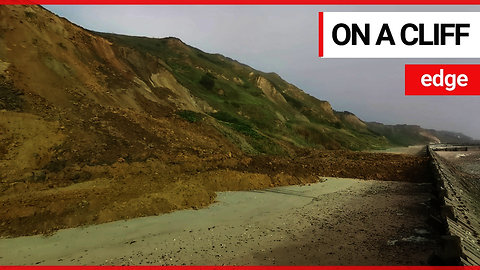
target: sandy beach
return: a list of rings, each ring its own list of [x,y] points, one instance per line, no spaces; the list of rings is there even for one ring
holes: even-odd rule
[[[0,265],[143,265],[148,264],[171,265],[341,265],[424,264],[433,249],[435,236],[425,222],[430,185],[426,184],[332,178],[325,178],[324,182],[302,186],[289,186],[257,191],[225,192],[218,193],[217,202],[206,208],[198,210],[184,210],[158,216],[139,218],[84,227],[61,230],[50,236],[33,236],[5,239],[0,240]]]

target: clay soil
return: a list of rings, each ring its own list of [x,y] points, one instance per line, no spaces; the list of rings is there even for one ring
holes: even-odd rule
[[[307,151],[291,157],[243,156],[224,156],[220,158],[204,158],[193,155],[174,156],[168,161],[157,159],[149,159],[143,162],[128,162],[121,160],[111,165],[87,165],[77,168],[78,177],[74,183],[57,181],[63,172],[58,172],[58,177],[52,174],[45,181],[25,181],[0,183],[0,236],[5,237],[40,234],[49,234],[59,229],[107,222],[137,217],[157,215],[181,209],[202,208],[214,202],[218,191],[257,190],[277,186],[312,183],[322,181],[322,177],[339,177],[421,183],[430,182],[431,178],[428,166],[428,158],[408,155],[380,153],[370,153],[343,151]],[[83,181],[81,175],[88,175],[88,180]]]

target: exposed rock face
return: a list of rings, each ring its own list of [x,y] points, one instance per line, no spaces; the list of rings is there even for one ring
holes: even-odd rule
[[[265,78],[261,76],[259,76],[256,81],[258,88],[260,88],[268,99],[277,104],[285,105],[288,103],[285,99],[270,82]]]

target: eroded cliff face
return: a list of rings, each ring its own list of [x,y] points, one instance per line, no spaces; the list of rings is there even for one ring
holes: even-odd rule
[[[282,106],[287,105],[287,101],[285,99],[270,82],[265,78],[261,76],[259,76],[256,81],[256,83],[257,87],[261,89],[265,96],[271,101],[277,104]]]
[[[2,108],[35,115],[46,121],[57,121],[65,134],[65,142],[58,147],[65,148],[60,159],[73,158],[95,162],[111,162],[120,158],[143,159],[171,151],[191,151],[192,147],[212,149],[221,153],[237,152],[251,154],[266,153],[287,154],[299,147],[344,148],[358,149],[379,146],[387,143],[383,139],[373,134],[367,140],[356,137],[355,127],[341,124],[343,120],[337,117],[328,102],[315,99],[282,79],[276,74],[260,72],[219,54],[208,54],[185,44],[177,38],[153,39],[90,32],[63,19],[38,6],[1,6],[0,11],[0,69],[2,85]],[[202,136],[215,141],[203,140]],[[91,152],[96,152],[95,157],[91,157]]]
[[[207,103],[191,95],[190,91],[178,82],[161,60],[150,55],[141,53],[127,47],[118,47],[105,39],[70,23],[37,6],[0,6],[0,103],[1,151],[2,178],[16,181],[31,177],[38,170],[43,172],[60,171],[70,174],[66,169],[85,165],[112,164],[119,160],[140,161],[150,158],[167,159],[172,156],[193,154],[226,156],[240,151],[217,130],[216,123],[209,120],[195,124],[178,117],[177,112],[187,110],[193,113],[207,112],[212,109]]]
[[[132,108],[141,111],[143,106],[133,97],[140,95],[149,100],[165,106],[174,105],[171,109],[182,109],[199,110],[194,99],[185,87],[179,84],[158,59],[146,55],[142,55],[135,51],[127,48],[118,48],[106,39],[93,34],[54,15],[40,7],[34,6],[5,6],[0,10],[2,17],[0,28],[2,32],[0,55],[3,62],[2,66],[8,65],[8,69],[2,68],[7,80],[11,79],[17,87],[24,89],[43,98],[53,104],[66,107],[70,106],[71,94],[82,95],[100,105],[124,108]]]

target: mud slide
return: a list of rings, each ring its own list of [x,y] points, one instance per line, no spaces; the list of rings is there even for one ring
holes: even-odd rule
[[[302,186],[288,186],[256,191],[222,192],[218,194],[217,203],[201,210],[183,210],[159,216],[132,219],[85,227],[61,230],[50,236],[33,236],[5,239],[0,239],[0,265],[22,264],[67,265],[75,264],[132,265],[157,264],[162,265],[277,265],[386,265],[404,264],[413,265],[424,265],[434,247],[435,233],[426,225],[425,220],[430,189],[430,184],[380,181],[364,181],[351,179],[327,178],[323,182]]]
[[[370,152],[385,153],[404,154],[416,156],[425,156],[426,154],[426,146],[424,145],[413,145],[415,146],[397,147],[390,148],[383,150],[376,150]]]
[[[80,164],[74,169],[61,169],[55,175],[30,172],[28,179],[19,180],[14,182],[0,182],[0,237],[11,237],[52,233],[56,230],[140,217],[153,216],[183,209],[196,209],[206,207],[216,200],[215,192],[257,190],[279,186],[298,185],[318,182],[320,177],[337,177],[418,183],[431,182],[431,174],[428,168],[428,158],[397,154],[338,151],[307,150],[292,157],[271,156],[261,155],[250,157],[243,156],[224,158],[212,156],[207,158],[194,155],[174,157],[168,162],[156,159],[150,159],[144,162],[130,162],[120,161],[110,165],[92,165]]]

